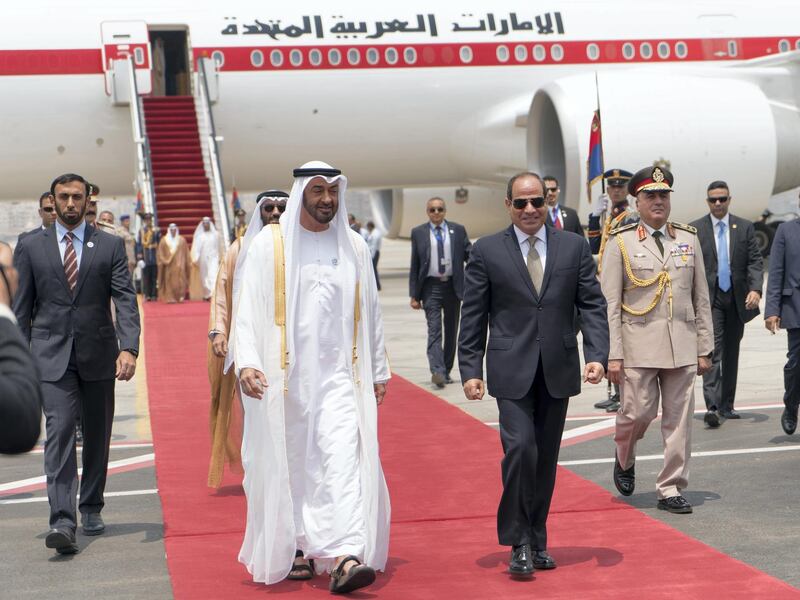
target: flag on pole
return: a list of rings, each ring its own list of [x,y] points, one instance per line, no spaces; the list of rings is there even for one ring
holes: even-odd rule
[[[234,185],[232,192],[232,196],[231,203],[234,213],[241,208],[241,206],[239,198],[238,193]]]
[[[600,114],[599,108],[594,114],[591,125],[589,148],[589,155],[587,163],[587,184],[589,188],[600,179],[602,179],[604,171]]]
[[[135,210],[135,214],[140,215],[144,214],[144,208],[142,195],[141,190],[137,191]]]

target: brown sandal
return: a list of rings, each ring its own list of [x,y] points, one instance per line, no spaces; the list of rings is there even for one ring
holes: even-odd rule
[[[286,578],[290,580],[309,580],[313,578],[314,574],[314,563],[313,559],[309,559],[309,564],[297,564],[296,561],[299,558],[304,558],[304,554],[302,550],[297,550],[295,556],[295,561],[293,564],[292,568]]]
[[[362,564],[358,558],[352,555],[348,555],[339,563],[338,567],[331,572],[330,592],[339,594],[348,593],[372,584],[376,578],[376,573],[374,569],[366,565]],[[346,572],[344,570],[344,565],[349,562],[353,562],[357,563]]]

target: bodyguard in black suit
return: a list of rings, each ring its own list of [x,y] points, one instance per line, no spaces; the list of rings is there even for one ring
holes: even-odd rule
[[[140,325],[136,298],[128,268],[123,239],[86,225],[84,218],[90,185],[80,175],[66,174],[56,179],[51,187],[58,217],[55,225],[37,235],[24,238],[20,243],[17,259],[19,287],[14,303],[14,310],[24,337],[28,340],[41,377],[47,436],[45,455],[51,528],[45,544],[61,553],[75,553],[77,470],[74,423],[79,410],[82,418],[84,437],[82,459],[84,469],[80,485],[80,509],[84,534],[96,535],[105,531],[101,516],[114,408],[114,379],[129,380],[134,374],[139,345]],[[110,303],[113,298],[116,309],[116,331],[112,320]]]
[[[509,570],[513,575],[529,575],[533,568],[555,568],[555,563],[547,551],[546,521],[554,488],[558,454],[569,398],[581,392],[580,360],[573,320],[575,308],[581,316],[585,359],[584,379],[596,384],[602,380],[609,350],[606,302],[601,291],[590,249],[583,237],[545,225],[544,183],[536,173],[521,173],[509,181],[506,204],[513,225],[502,232],[480,239],[473,247],[467,268],[459,348],[459,365],[466,398],[478,400],[484,396],[483,365],[485,353],[489,393],[497,399],[504,458],[502,464],[503,493],[498,510],[499,544],[513,546]]]
[[[779,328],[787,329],[788,339],[787,362],[784,367],[784,380],[785,388],[784,401],[785,407],[781,419],[782,428],[786,434],[791,435],[796,431],[800,401],[800,218],[781,224],[777,229],[771,248],[765,310],[765,326],[774,334]]]
[[[54,224],[56,219],[55,206],[48,190],[42,194],[39,199],[39,204],[38,213],[42,224],[31,230],[19,234],[14,253],[14,259],[16,262],[17,249],[20,241],[29,235],[38,233]]]
[[[707,411],[704,420],[711,429],[720,425],[719,417],[734,419],[741,418],[734,407],[738,369],[739,350],[745,324],[759,314],[758,306],[763,288],[763,260],[757,244],[753,223],[729,213],[731,194],[725,181],[715,181],[708,185],[707,196],[709,214],[691,223],[696,228],[703,254],[713,319],[715,344],[711,370],[703,376],[703,389]]]
[[[545,186],[545,198],[547,206],[547,225],[555,228],[573,232],[584,237],[584,231],[577,213],[574,209],[565,206],[561,206],[558,201],[559,200],[560,190],[558,180],[552,176],[548,175],[543,178]]]
[[[427,203],[428,222],[413,229],[411,233],[412,248],[409,281],[410,306],[415,309],[424,308],[428,327],[427,354],[433,382],[440,388],[451,382],[450,373],[454,363],[461,302],[464,288],[464,263],[468,260],[471,246],[466,230],[463,226],[445,220],[446,210],[444,199],[433,197]],[[442,339],[442,324],[444,320],[444,343]]]

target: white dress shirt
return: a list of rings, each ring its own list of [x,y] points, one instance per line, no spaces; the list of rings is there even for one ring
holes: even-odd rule
[[[80,268],[84,240],[86,225],[86,221],[81,221],[76,228],[72,230],[73,236],[73,245],[76,255],[78,268]],[[63,265],[65,255],[66,247],[65,237],[69,230],[58,221],[56,221],[55,225],[59,250]]]
[[[534,234],[535,240],[535,248],[539,254],[543,273],[546,268],[547,245],[546,232],[546,228],[544,225]],[[530,248],[529,235],[523,232],[515,225],[513,226],[524,261],[527,266],[527,259]]]
[[[428,276],[437,278],[444,277],[451,277],[453,273],[452,266],[452,253],[449,236],[449,226],[446,221],[442,221],[441,227],[444,247],[444,255],[445,271],[442,275],[439,271],[439,263],[438,246],[435,231],[436,226],[429,222],[431,251]]]
[[[728,250],[728,262],[730,265],[730,259],[731,255],[730,250],[730,224],[729,213],[726,213],[722,219],[718,219],[712,215],[710,215],[713,224],[714,242],[714,248],[718,250],[719,223],[721,222],[725,224],[724,242]]]

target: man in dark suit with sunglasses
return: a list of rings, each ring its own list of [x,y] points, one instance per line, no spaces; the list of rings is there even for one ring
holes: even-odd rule
[[[427,201],[426,210],[430,221],[414,228],[411,233],[412,249],[409,282],[410,306],[416,310],[424,308],[428,327],[427,354],[433,383],[440,388],[451,382],[450,372],[454,364],[461,302],[464,290],[464,265],[469,258],[471,246],[466,230],[462,225],[445,220],[446,208],[443,198],[434,197]],[[442,334],[444,328],[444,341]]]
[[[50,192],[46,191],[40,196],[38,213],[41,220],[41,225],[31,230],[20,233],[15,247],[14,258],[16,261],[17,252],[16,248],[19,248],[19,244],[23,239],[29,235],[36,234],[49,227],[56,221],[56,215],[54,202],[50,196]]]
[[[546,521],[554,488],[558,455],[569,398],[580,393],[581,381],[579,350],[573,321],[576,309],[581,319],[585,362],[583,380],[598,384],[602,380],[609,350],[607,306],[600,287],[590,248],[582,236],[547,225],[543,180],[536,173],[524,172],[510,178],[505,203],[513,225],[499,233],[479,239],[474,246],[466,270],[462,324],[459,340],[459,365],[466,399],[480,400],[485,394],[483,364],[486,355],[488,392],[497,399],[501,440],[504,452],[502,464],[503,492],[498,511],[498,534],[500,544],[512,547],[509,574],[528,577],[535,569],[552,569],[557,565],[547,551]]]

